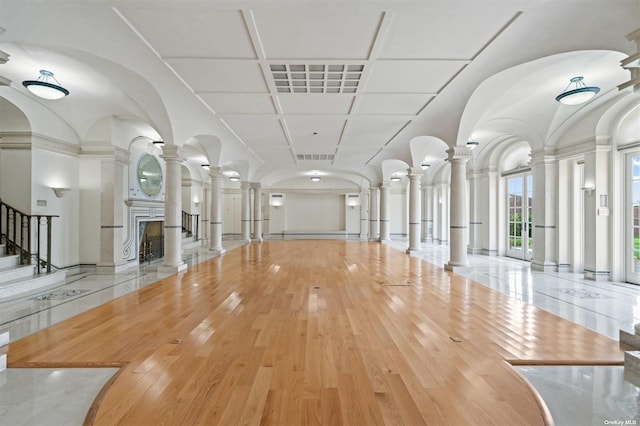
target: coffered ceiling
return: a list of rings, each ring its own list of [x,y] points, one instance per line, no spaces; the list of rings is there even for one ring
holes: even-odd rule
[[[196,119],[211,121],[224,145],[239,145],[256,176],[264,176],[281,169],[334,168],[371,176],[365,169],[378,168],[384,159],[399,158],[410,163],[409,140],[418,135],[435,135],[451,145],[468,135],[458,135],[459,122],[466,103],[478,84],[500,70],[550,54],[585,48],[610,48],[614,43],[625,47],[624,32],[638,15],[638,1],[354,1],[79,1],[38,2],[1,0],[0,25],[7,30],[0,40],[22,46],[39,42],[62,54],[60,46],[106,58],[142,74],[170,106],[169,117],[174,128],[193,128]],[[591,30],[582,23],[565,19],[570,12],[594,22]],[[6,67],[8,75],[18,81],[29,76],[18,76],[18,68]],[[620,22],[615,30],[598,19]],[[17,61],[24,51],[15,50]],[[221,161],[237,161],[229,155]],[[84,90],[71,88],[72,95]],[[73,95],[63,101],[73,103]]]

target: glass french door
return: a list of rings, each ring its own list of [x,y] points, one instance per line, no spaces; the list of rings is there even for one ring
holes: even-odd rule
[[[627,155],[626,213],[626,247],[627,267],[626,280],[633,283],[640,284],[640,152],[635,152]]]
[[[508,216],[507,219],[508,228],[507,233],[507,256],[525,260],[531,260],[533,245],[532,236],[533,232],[532,215],[533,187],[532,177],[530,173],[525,173],[507,177],[507,200],[508,204],[507,211]]]

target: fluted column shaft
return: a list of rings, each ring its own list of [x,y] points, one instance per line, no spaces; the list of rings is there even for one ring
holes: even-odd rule
[[[466,177],[466,163],[471,157],[471,151],[469,148],[456,146],[447,151],[451,169],[450,200],[449,212],[450,222],[450,255],[449,262],[445,265],[445,269],[453,271],[457,267],[464,267],[468,266],[467,249],[467,212],[468,208],[467,204]]]
[[[421,223],[420,180],[422,176],[422,169],[419,167],[416,167],[408,169],[409,183],[410,186],[409,191],[409,243],[408,252],[420,250],[421,236]]]
[[[222,244],[223,223],[222,222],[222,180],[223,176],[221,167],[210,167],[211,191],[210,218],[210,240],[209,249],[222,254],[224,251]]]
[[[184,160],[179,147],[171,145],[164,145],[162,157],[166,164],[165,203],[164,240],[164,260],[162,268],[158,270],[162,272],[177,272],[186,269],[186,265],[182,260],[182,227],[181,178],[181,164]]]

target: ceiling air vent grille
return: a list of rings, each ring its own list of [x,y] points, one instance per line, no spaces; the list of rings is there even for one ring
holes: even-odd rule
[[[333,161],[335,156],[334,154],[297,154],[297,160],[318,161]]]
[[[278,93],[356,93],[357,88],[365,65],[354,64],[346,65],[337,65],[313,64],[309,65],[301,64],[292,65],[280,64],[271,64],[270,69]]]

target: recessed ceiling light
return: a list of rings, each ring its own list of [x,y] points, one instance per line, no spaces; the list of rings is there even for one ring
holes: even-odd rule
[[[322,179],[318,176],[313,176],[309,178],[311,179],[311,180],[315,182],[316,182]]]

